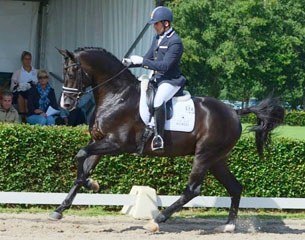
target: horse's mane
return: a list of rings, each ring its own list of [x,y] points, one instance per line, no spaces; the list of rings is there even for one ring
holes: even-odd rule
[[[79,53],[83,51],[88,51],[86,52],[94,51],[96,55],[97,54],[101,54],[106,58],[109,60],[106,64],[109,64],[104,68],[108,69],[111,69],[111,67],[106,67],[108,66],[116,66],[116,68],[121,69],[124,67],[125,67],[119,59],[114,55],[108,51],[103,48],[99,47],[80,47],[76,49],[75,48],[74,53]],[[127,76],[127,79],[136,80],[136,78],[133,74],[129,69],[125,69],[127,70],[122,74],[118,77],[121,78],[121,76]],[[138,82],[137,80],[136,82]]]
[[[91,49],[92,50],[96,50],[108,52],[103,48],[101,47],[79,47],[73,51],[77,52],[89,50]]]
[[[90,51],[90,50],[94,51],[98,51],[104,54],[108,55],[109,58],[115,61],[119,61],[120,62],[118,58],[111,53],[106,50],[106,49],[99,47],[80,47],[74,50],[75,53],[78,53],[82,51]]]

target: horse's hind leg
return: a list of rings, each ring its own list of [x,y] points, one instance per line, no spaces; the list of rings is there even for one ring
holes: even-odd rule
[[[218,231],[225,232],[232,232],[236,229],[235,228],[241,195],[242,189],[242,188],[241,184],[237,181],[233,174],[230,171],[227,164],[227,159],[225,158],[226,159],[222,159],[210,168],[210,171],[215,177],[226,189],[230,195],[231,197],[231,205],[230,207],[228,221],[227,219],[226,225],[217,228]]]
[[[189,179],[187,186],[180,198],[170,206],[164,210],[159,214],[155,220],[156,223],[165,222],[173,213],[182,209],[183,205],[184,205],[188,202],[195,197],[199,195],[200,191],[200,188],[204,178],[210,166],[210,164],[211,160],[207,161],[203,160],[208,158],[205,158],[207,157],[200,154],[197,154],[194,160],[191,173]]]
[[[77,178],[64,201],[62,203],[54,212],[50,214],[49,218],[52,220],[58,220],[62,218],[62,215],[63,211],[71,207],[73,201],[78,191],[81,187],[85,185],[88,188],[94,189],[96,188],[96,184],[88,179],[89,176],[91,172],[95,167],[97,164],[99,160],[100,156],[96,155],[89,156],[87,157],[81,154],[83,150],[80,150],[78,154],[76,156],[78,166],[77,167]]]

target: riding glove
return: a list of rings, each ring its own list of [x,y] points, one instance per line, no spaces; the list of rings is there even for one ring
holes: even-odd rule
[[[143,57],[137,55],[134,55],[130,56],[130,59],[134,65],[142,65],[143,61]]]
[[[131,64],[136,65],[142,65],[143,61],[143,57],[137,55],[134,55],[130,56],[130,58],[124,58],[122,59],[122,63],[126,66],[130,66]]]
[[[132,63],[131,59],[127,58],[123,58],[122,60],[122,64],[128,67],[128,65],[129,67]]]

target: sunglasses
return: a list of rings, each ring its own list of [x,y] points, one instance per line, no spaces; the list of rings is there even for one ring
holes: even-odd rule
[[[31,60],[31,58],[25,58],[22,60]]]
[[[38,79],[48,79],[48,76],[39,76]]]

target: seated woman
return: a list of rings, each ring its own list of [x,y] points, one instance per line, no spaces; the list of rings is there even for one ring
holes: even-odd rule
[[[58,106],[54,90],[50,85],[48,81],[49,76],[47,70],[39,70],[37,75],[38,83],[29,90],[28,97],[28,112],[27,123],[31,124],[50,125],[55,125],[55,120],[54,116],[48,116],[46,113],[50,105],[53,109],[58,109]]]
[[[37,71],[36,69],[32,67],[31,62],[32,64],[32,56],[30,52],[24,51],[23,51],[21,56],[21,60],[22,64],[21,68],[14,72],[12,76],[10,90],[15,93],[14,94],[14,104],[17,104],[18,110],[22,118],[22,121],[25,122],[26,120],[26,114],[28,110],[27,107],[27,101],[28,91],[31,87],[33,85],[37,83]]]

